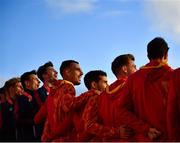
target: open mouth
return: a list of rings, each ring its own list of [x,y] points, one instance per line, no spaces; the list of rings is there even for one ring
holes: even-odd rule
[[[81,77],[83,76],[79,76],[79,81],[81,81]]]
[[[37,90],[39,88],[40,84],[38,84],[37,86]]]
[[[59,76],[55,75],[55,79],[59,78],[57,77]]]

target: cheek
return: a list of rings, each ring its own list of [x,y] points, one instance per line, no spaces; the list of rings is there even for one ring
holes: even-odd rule
[[[39,85],[39,82],[37,81],[36,80],[35,85]]]
[[[133,73],[137,71],[137,69],[135,68],[133,68]]]
[[[79,73],[78,77],[81,79],[83,74],[80,72]]]
[[[136,70],[133,68],[128,68],[128,73],[130,74],[134,72]]]
[[[32,84],[32,87],[35,91],[37,89],[39,84],[38,83],[37,81]]]
[[[106,83],[102,83],[98,86],[102,89],[100,90],[104,90],[106,87]]]
[[[103,85],[103,88],[106,88],[107,84],[105,82]]]
[[[35,87],[37,87],[38,89],[39,84],[40,83],[36,82]]]
[[[13,91],[13,94],[16,94],[14,95],[19,94],[20,90],[19,88],[15,88],[11,91]]]
[[[37,86],[39,83],[37,80],[36,82]]]
[[[16,87],[13,91],[14,94],[18,94],[19,93],[19,89],[17,88]]]
[[[16,92],[18,94],[20,94],[24,91],[20,88],[18,88]]]
[[[106,86],[105,84],[102,84],[100,89],[101,91],[101,92],[105,90]]]
[[[33,90],[36,85],[36,82],[32,83],[31,82],[31,87]]]
[[[18,88],[16,89],[16,93],[18,93],[22,90],[19,88]]]
[[[54,77],[55,75],[55,73],[51,73],[50,76],[50,77]]]
[[[75,73],[72,73],[71,78],[74,79],[78,79],[79,75],[77,72],[73,72]]]
[[[33,87],[33,82],[30,82],[29,86],[32,87]]]
[[[51,77],[55,75],[55,74],[56,73],[52,72],[47,75],[50,77]]]

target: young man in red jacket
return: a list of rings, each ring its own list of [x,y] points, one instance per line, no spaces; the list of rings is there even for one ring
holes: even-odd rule
[[[92,137],[92,135],[85,131],[84,124],[84,119],[83,121],[82,116],[83,114],[87,103],[90,99],[104,91],[108,84],[107,78],[107,74],[103,71],[99,70],[94,70],[89,72],[85,75],[84,80],[85,86],[87,87],[88,91],[84,93],[83,93],[79,96],[89,96],[89,100],[86,101],[79,109],[74,111],[74,117],[73,119],[75,128],[76,138],[74,141],[90,141]]]
[[[36,94],[38,103],[39,106],[43,106],[42,105],[45,101],[50,92],[50,88],[53,86],[53,82],[57,80],[58,73],[54,68],[53,63],[49,61],[49,62],[46,63],[38,68],[37,73],[38,78],[43,82],[43,86],[38,89]]]
[[[148,43],[147,48],[148,57],[150,61],[149,63],[142,67],[136,72],[129,77],[127,83],[121,93],[118,93],[123,95],[118,99],[119,104],[119,108],[121,112],[119,115],[122,121],[126,124],[135,129],[135,137],[134,141],[167,141],[166,115],[167,99],[168,90],[169,76],[172,69],[167,65],[168,57],[168,49],[169,49],[168,45],[164,39],[159,37],[157,37]]]
[[[46,100],[45,104],[41,107],[40,111],[43,111],[39,114],[42,115],[46,118],[43,134],[41,138],[42,141],[73,141],[75,137],[75,135],[73,131],[74,127],[73,126],[73,110],[82,106],[88,100],[89,96],[81,96],[75,97],[75,94],[76,95],[74,86],[80,84],[81,82],[81,77],[83,73],[78,62],[73,60],[65,60],[67,61],[63,61],[60,67],[60,72],[62,76],[63,80],[59,80],[55,81],[51,89],[50,90],[50,94]],[[35,122],[37,121],[36,117]]]
[[[123,126],[116,124],[115,119],[116,112],[114,104],[119,97],[115,95],[121,91],[125,83],[128,76],[132,73],[136,71],[136,67],[134,63],[134,59],[133,55],[127,54],[125,55],[121,55],[116,58],[115,59],[112,63],[112,70],[116,77],[117,77],[117,81],[116,81],[112,84],[111,85],[106,87],[106,90],[99,95],[95,96],[89,100],[84,112],[83,117],[85,124],[85,129],[92,137],[92,141],[120,141],[120,139],[124,138],[128,138],[132,133],[131,129],[123,125]]]

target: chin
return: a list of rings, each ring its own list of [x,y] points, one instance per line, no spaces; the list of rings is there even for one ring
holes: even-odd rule
[[[34,89],[34,90],[38,90],[39,86]]]
[[[82,83],[80,82],[76,82],[75,85],[80,85]]]

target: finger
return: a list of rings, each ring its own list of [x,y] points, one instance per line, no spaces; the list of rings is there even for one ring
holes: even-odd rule
[[[162,133],[159,131],[157,131],[156,134],[160,135]]]
[[[160,135],[155,132],[153,132],[152,135],[153,139],[155,139]]]
[[[156,129],[155,128],[153,132],[157,133],[155,134],[160,134],[161,132]]]
[[[155,135],[156,135],[157,138],[161,133],[162,132],[157,131],[152,133]]]
[[[152,140],[154,139],[153,135],[151,134],[153,133],[148,133],[149,138]]]

